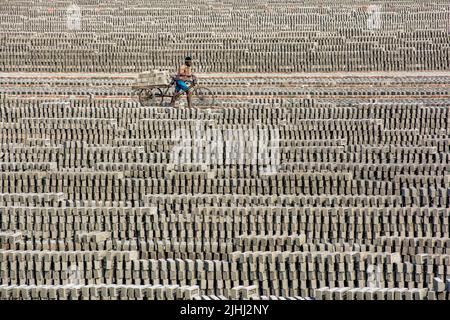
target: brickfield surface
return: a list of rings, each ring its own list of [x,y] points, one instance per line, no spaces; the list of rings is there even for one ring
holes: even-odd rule
[[[215,75],[203,75],[199,81],[213,89],[218,97],[214,106],[168,108],[154,105],[143,107],[136,101],[130,89],[131,78],[120,76],[2,76],[1,113],[0,234],[0,293],[2,299],[309,299],[446,299],[450,249],[448,217],[450,204],[449,75],[371,76],[296,76],[267,78],[248,74],[226,78]]]
[[[106,1],[102,0],[68,0],[46,1],[22,0],[9,1],[0,0],[0,72],[139,72],[155,68],[171,69],[179,64],[181,58],[188,54],[192,55],[200,72],[280,72],[381,71],[449,70],[450,52],[449,40],[450,24],[450,6],[447,0],[407,0],[399,1],[385,0],[373,1],[351,0],[328,1],[320,0],[191,0],[187,1],[139,0]]]

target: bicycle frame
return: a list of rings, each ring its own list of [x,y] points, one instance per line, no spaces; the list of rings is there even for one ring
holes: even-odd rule
[[[189,91],[196,86],[196,82],[192,82],[189,86],[188,84],[188,89],[187,91],[181,90],[180,92],[176,92],[172,95],[168,95],[166,94],[176,83],[176,79],[172,77],[172,81],[166,90],[163,94],[163,97],[171,97],[175,99],[175,101],[182,95],[185,93],[188,94],[188,90]]]

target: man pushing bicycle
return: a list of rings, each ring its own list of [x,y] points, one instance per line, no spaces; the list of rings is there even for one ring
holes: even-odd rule
[[[185,59],[185,63],[179,67],[178,72],[175,78],[175,92],[176,92],[172,98],[171,103],[172,106],[175,106],[175,103],[179,96],[180,96],[184,93],[186,93],[188,105],[189,109],[192,107],[191,98],[191,94],[190,90],[192,86],[196,84],[196,78],[193,74],[191,70],[192,62],[192,58],[188,56]]]

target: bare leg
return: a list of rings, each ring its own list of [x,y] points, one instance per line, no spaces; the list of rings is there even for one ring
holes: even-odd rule
[[[188,106],[190,108],[192,108],[192,95],[190,91],[187,91],[187,96],[186,94],[187,98]]]
[[[170,103],[172,107],[175,107],[175,103],[177,99],[180,95],[180,94],[176,92],[172,97],[171,99],[171,103]]]

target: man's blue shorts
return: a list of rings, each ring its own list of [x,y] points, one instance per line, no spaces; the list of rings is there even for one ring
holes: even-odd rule
[[[185,81],[181,80],[176,80],[176,84],[175,91],[178,92],[181,90],[186,91],[189,89],[189,88]],[[189,82],[191,81],[186,81]]]

